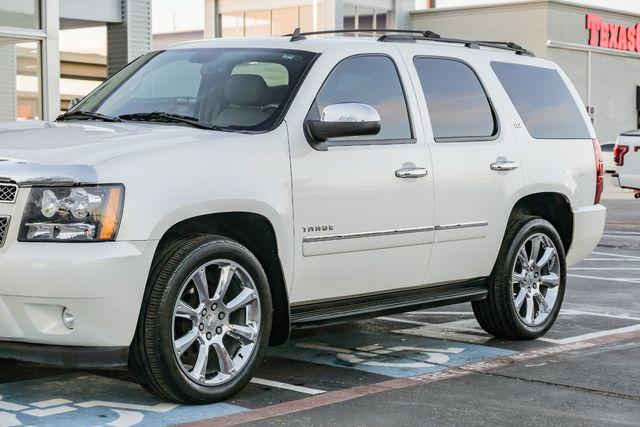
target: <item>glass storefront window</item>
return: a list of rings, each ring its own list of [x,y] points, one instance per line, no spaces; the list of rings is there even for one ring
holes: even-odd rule
[[[244,12],[237,12],[235,13],[229,13],[221,14],[221,33],[222,37],[244,37]]]
[[[41,29],[40,8],[40,0],[0,0],[0,26],[25,28],[34,29]]]
[[[249,37],[268,36],[271,34],[271,11],[267,10],[263,11],[253,11],[245,13],[245,36]]]
[[[7,121],[42,118],[42,110],[41,55],[40,42],[0,37],[0,121]]]
[[[294,28],[299,26],[298,8],[296,7],[290,8],[276,9],[272,10],[272,34],[277,36],[291,33],[294,29]]]

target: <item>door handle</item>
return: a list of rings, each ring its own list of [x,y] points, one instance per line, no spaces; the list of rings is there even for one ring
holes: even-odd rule
[[[404,168],[400,169],[395,172],[396,177],[401,178],[419,178],[427,176],[428,171],[424,168],[409,167],[411,168]]]
[[[498,161],[491,163],[490,166],[491,170],[496,171],[511,171],[516,169],[520,166],[517,162],[506,160],[498,160]]]

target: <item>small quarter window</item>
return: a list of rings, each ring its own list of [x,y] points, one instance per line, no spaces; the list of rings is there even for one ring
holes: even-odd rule
[[[462,62],[453,59],[433,58],[416,58],[414,62],[426,101],[433,131],[434,138],[439,142],[444,142],[456,140],[484,140],[493,138],[498,132],[497,121],[488,98],[478,78],[473,70]]]
[[[587,139],[591,137],[584,119],[576,102],[559,73],[554,69],[500,62],[491,62],[493,69],[516,109],[531,136],[537,139]]]
[[[411,141],[412,135],[406,101],[401,83],[394,63],[389,57],[378,55],[372,56],[359,56],[346,59],[337,65],[332,71],[319,92],[307,116],[308,120],[319,120],[322,110],[329,105],[341,103],[361,103],[369,105],[377,110],[381,119],[381,130],[377,135],[342,138],[339,141],[375,141],[381,143],[390,141],[407,140]],[[332,138],[327,142],[336,142]]]

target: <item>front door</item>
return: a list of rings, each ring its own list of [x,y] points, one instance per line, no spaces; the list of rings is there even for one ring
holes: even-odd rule
[[[292,109],[302,110],[287,121],[290,135],[296,251],[294,278],[291,302],[295,304],[392,291],[419,285],[428,262],[433,238],[433,183],[428,149],[422,137],[422,128],[409,118],[417,115],[416,99],[404,95],[412,92],[411,84],[401,61],[394,57],[395,51],[392,46],[383,45],[378,53],[350,55],[343,52],[326,52],[319,60],[301,92],[310,91],[307,99],[300,95]],[[306,140],[302,124],[305,118],[317,118],[326,106],[339,103],[362,103],[375,107],[381,118],[381,129],[378,135],[327,141],[323,151],[315,148]],[[403,177],[402,170],[423,171],[425,176]]]

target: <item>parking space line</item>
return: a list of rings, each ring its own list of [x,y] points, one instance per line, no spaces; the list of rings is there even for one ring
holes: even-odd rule
[[[640,284],[640,278],[609,278],[605,277],[591,276],[572,274],[567,274],[568,277],[580,278],[598,280],[608,281],[621,282],[631,283],[636,284]]]
[[[602,270],[623,271],[640,271],[640,268],[632,267],[627,268],[617,267],[573,267],[568,269],[569,270],[592,270],[597,271]]]
[[[562,345],[566,344],[570,344],[591,339],[625,333],[629,332],[640,331],[640,323],[635,325],[629,326],[606,331],[601,331],[567,338],[563,339],[556,339],[541,337],[536,340]]]
[[[626,239],[638,239],[640,236],[640,235],[625,235],[607,234],[603,234],[602,237],[614,238],[621,239],[619,238]]]
[[[638,259],[618,258],[587,258],[583,260],[586,261],[616,261],[635,262],[640,262],[640,258]]]
[[[288,390],[310,395],[316,395],[320,394],[325,393],[325,391],[291,384],[254,377],[251,381],[251,383],[282,389]]]
[[[583,315],[601,317],[617,319],[626,320],[636,321],[640,321],[640,317],[634,317],[627,314],[620,314],[600,313],[588,311],[575,310],[571,309],[562,309],[560,314],[565,315]]]
[[[597,255],[602,255],[614,257],[623,258],[640,260],[640,257],[636,256],[625,255],[621,254],[614,254],[602,252],[597,252],[595,251],[591,253]]]
[[[352,400],[374,394],[417,386],[426,383],[430,383],[489,371],[503,367],[511,366],[515,363],[568,352],[580,350],[640,337],[640,325],[636,325],[637,329],[630,332],[621,332],[623,328],[619,329],[617,333],[567,344],[531,350],[478,362],[474,362],[433,373],[426,374],[415,377],[395,379],[364,386],[358,386],[346,389],[327,392],[319,395],[260,408],[255,410],[216,418],[202,420],[182,425],[197,426],[232,426],[300,412]]]

